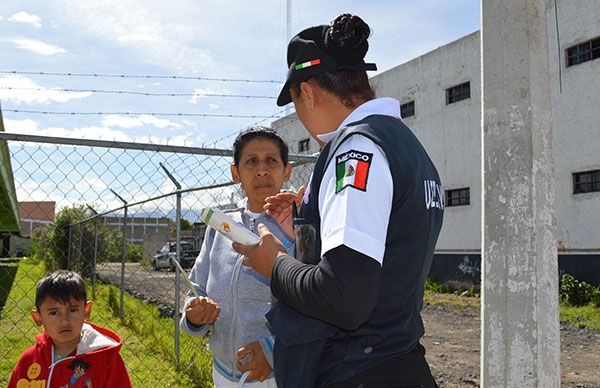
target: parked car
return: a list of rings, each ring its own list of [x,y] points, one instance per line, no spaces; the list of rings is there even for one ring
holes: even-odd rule
[[[176,242],[169,242],[162,247],[152,259],[152,266],[154,270],[159,270],[167,267],[169,270],[174,271],[175,267],[170,257],[176,258]],[[190,268],[194,265],[195,260],[199,253],[199,251],[194,249],[193,243],[187,242],[181,242],[181,248],[180,263],[183,268]]]

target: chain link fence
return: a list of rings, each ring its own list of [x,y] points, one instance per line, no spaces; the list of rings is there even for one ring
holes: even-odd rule
[[[211,205],[232,210],[243,197],[240,186],[231,182],[229,167],[232,162],[231,150],[56,138],[0,133],[0,141],[8,145],[12,170],[20,211],[20,234],[4,238],[4,258],[0,260],[0,340],[2,351],[0,366],[0,385],[6,384],[21,352],[31,345],[39,332],[30,317],[35,291],[35,283],[47,272],[61,268],[71,269],[83,275],[88,283],[88,297],[95,302],[90,321],[116,331],[123,339],[122,355],[130,373],[134,386],[204,386],[210,379],[211,364],[206,338],[192,338],[179,332],[178,321],[186,287],[169,258],[174,255],[188,273],[201,247],[205,226],[198,221],[202,209]],[[308,183],[314,157],[291,155],[295,166],[287,188],[295,189]],[[3,202],[0,206],[7,207],[11,204]]]

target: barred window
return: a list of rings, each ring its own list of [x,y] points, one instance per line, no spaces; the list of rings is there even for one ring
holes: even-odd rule
[[[594,170],[590,171],[573,173],[573,193],[576,194],[594,192],[600,192],[600,170]]]
[[[470,188],[460,188],[462,189],[447,190],[445,191],[446,197],[446,206],[461,206],[470,205]]]
[[[566,49],[567,67],[579,64],[596,59],[600,58],[600,37],[598,37],[593,39],[579,44]]]
[[[401,115],[402,118],[406,118],[415,115],[415,108],[414,101],[411,101],[400,105]]]
[[[470,98],[470,81],[462,84],[446,89],[446,105],[450,104],[466,99]]]
[[[309,150],[309,146],[310,138],[308,138],[306,139],[301,140],[298,142],[298,146],[299,152],[308,152]]]

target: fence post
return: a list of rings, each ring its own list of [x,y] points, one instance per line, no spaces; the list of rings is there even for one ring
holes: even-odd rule
[[[98,241],[99,216],[97,211],[92,207],[88,204],[86,204],[87,208],[91,211],[94,216],[95,220],[94,244],[93,255],[93,260],[91,269],[92,273],[91,272],[92,280],[92,297],[95,301],[96,291],[96,263],[97,259]]]
[[[124,213],[122,235],[122,249],[121,266],[120,289],[120,302],[119,315],[122,323],[124,320],[124,316],[123,312],[124,306],[124,296],[125,268],[126,246],[126,237],[127,219],[128,211],[127,202],[118,194],[113,190],[109,189],[120,201],[124,203]]]
[[[83,253],[82,248],[83,250],[83,223],[80,224],[79,233],[79,251],[77,263],[77,270],[81,275],[83,272],[81,262],[82,264]]]
[[[99,217],[96,217],[95,230],[93,261],[92,272],[92,295],[94,300],[95,300],[96,292],[96,265],[97,261],[98,241],[98,240]]]
[[[175,275],[175,309],[174,318],[175,330],[174,347],[176,364],[179,365],[180,359],[180,332],[179,328],[180,312],[180,271],[176,268]],[[181,186],[178,182],[162,163],[158,163],[175,185],[177,189],[176,198],[176,260],[180,265],[181,239]]]
[[[72,224],[69,224],[69,229],[68,248],[68,254],[67,269],[71,270],[71,252],[72,234]]]
[[[119,312],[121,321],[125,320],[123,312],[124,308],[124,297],[125,269],[126,247],[126,233],[127,223],[128,209],[126,205],[124,209],[123,228],[122,255],[121,262],[121,267],[120,290],[120,310]]]

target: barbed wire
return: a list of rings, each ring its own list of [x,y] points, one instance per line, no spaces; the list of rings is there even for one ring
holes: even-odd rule
[[[270,83],[283,84],[283,81],[271,80],[255,80],[247,79],[225,78],[217,78],[194,76],[162,75],[138,74],[116,74],[94,73],[83,73],[61,72],[45,72],[6,70],[0,70],[0,74],[36,75],[43,76],[53,76],[76,77],[129,78],[158,79],[170,79],[193,80],[213,81],[222,82],[233,82],[256,83]]]
[[[53,88],[28,88],[22,87],[0,86],[0,90],[12,90],[35,91],[52,91],[76,93],[87,93],[120,94],[149,96],[172,97],[191,97],[195,96],[202,97],[213,97],[236,98],[259,99],[275,99],[275,96],[250,95],[228,94],[198,93],[157,93],[136,91],[124,90],[112,90],[90,89]]]
[[[165,112],[71,112],[49,111],[30,110],[10,109],[3,109],[4,112],[49,115],[71,115],[75,116],[110,115],[123,115],[127,116],[140,115],[163,116],[169,116],[174,117],[178,116],[195,117],[209,117],[232,118],[278,118],[277,116],[271,115],[248,115],[226,114],[189,113],[185,112],[175,112],[171,113]]]
[[[241,129],[237,131],[224,136],[215,140],[212,140],[206,143],[218,144],[217,143],[237,135],[241,132],[247,129],[258,125],[264,122],[270,118],[281,118],[286,116],[278,116],[281,114],[286,111],[286,107],[270,116],[266,117],[261,120],[256,122]]]

